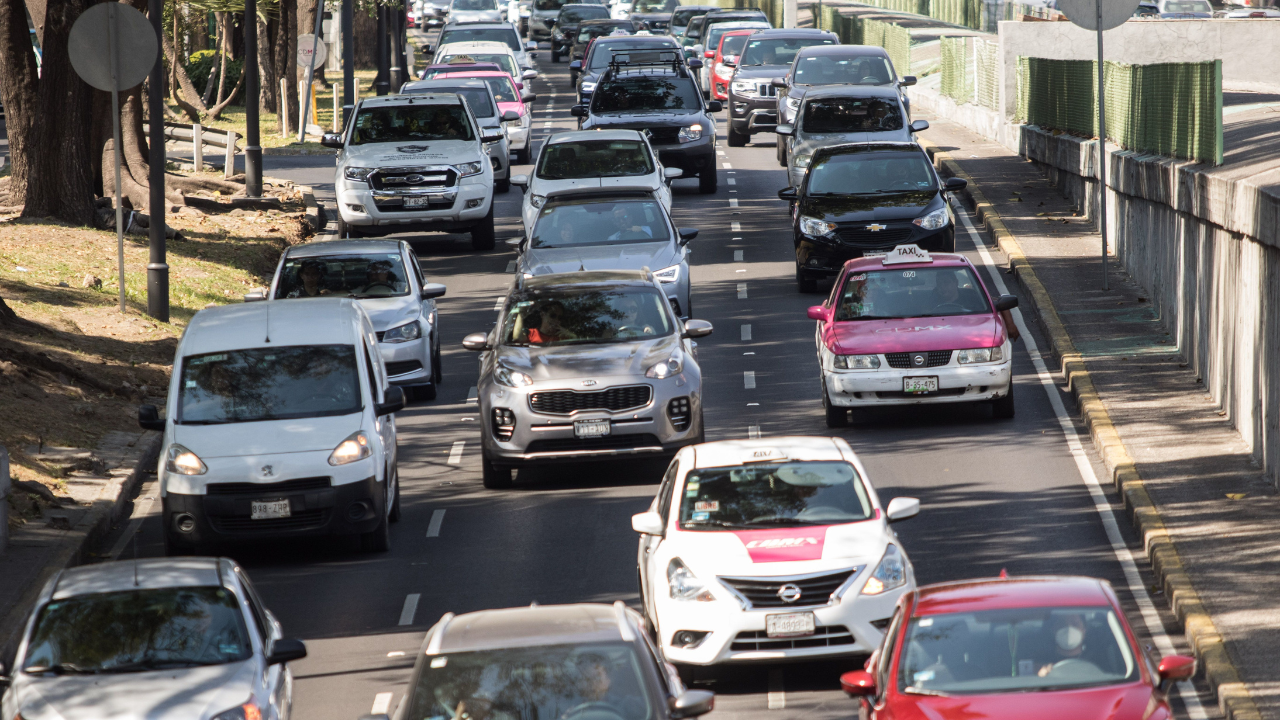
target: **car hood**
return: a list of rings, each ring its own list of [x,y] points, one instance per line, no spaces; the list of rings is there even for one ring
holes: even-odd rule
[[[802,132],[798,133],[797,141],[792,151],[792,155],[810,154],[823,147],[839,144],[891,142],[911,142],[911,132],[905,128],[900,130],[865,132],[825,133],[810,134]]]
[[[592,113],[589,117],[589,128],[634,129],[640,129],[660,127],[681,127],[689,125],[691,118],[698,118],[701,114],[694,111],[681,113],[670,112],[638,113],[631,112],[623,113]]]
[[[206,720],[247,700],[253,688],[254,661],[250,660],[232,664],[124,674],[71,675],[43,678],[25,677],[15,689],[21,714],[27,720],[160,720]]]
[[[418,317],[421,312],[421,302],[412,293],[404,296],[379,298],[362,298],[357,301],[369,316],[376,332],[381,332],[393,327],[405,324]]]
[[[887,542],[884,522],[878,516],[874,520],[838,525],[764,529],[758,530],[701,532],[679,531],[670,535],[667,542],[675,542],[670,552],[680,557],[698,577],[791,575],[861,566],[865,569],[876,565],[883,555]]]
[[[657,242],[569,247],[563,248],[529,248],[521,259],[522,271],[536,275],[605,270],[629,270],[647,267],[655,271],[677,264],[680,260],[671,240]]]
[[[351,166],[374,167],[399,166],[414,166],[438,164],[451,164],[481,160],[478,141],[450,140],[432,140],[428,141],[410,141],[390,143],[371,143],[347,147],[343,152],[342,164]]]
[[[785,76],[789,69],[789,65],[753,65],[751,66],[738,66],[734,79],[741,80],[751,79],[753,80],[766,79],[764,80]]]
[[[347,437],[361,428],[363,413],[357,412],[349,415],[204,425],[174,425],[173,437],[175,442],[184,446],[201,458],[242,457],[289,452],[307,452],[333,449]]]
[[[481,11],[469,10],[465,11],[459,10],[454,10],[450,15],[450,21],[454,23],[464,23],[479,22],[494,23],[502,21],[501,12],[497,10],[487,10]]]
[[[805,196],[800,213],[835,223],[913,219],[924,214],[939,194],[935,189],[924,192],[907,192],[889,195]]]
[[[1122,685],[1087,689],[980,695],[958,695],[945,697],[918,695],[897,695],[893,715],[900,720],[944,720],[955,718],[970,720],[1020,720],[1032,716],[1040,720],[1075,720],[1082,718],[1101,720],[1140,720],[1151,715],[1157,703],[1150,688],[1140,682]]]
[[[824,344],[836,354],[872,354],[991,347],[1002,343],[1004,335],[1003,325],[996,314],[969,315],[830,322],[823,332]]]
[[[638,382],[645,382],[644,373],[649,367],[670,356],[680,344],[679,334],[673,333],[665,337],[643,340],[602,344],[541,347],[500,346],[498,361],[508,367],[525,372],[537,382],[571,380],[580,378],[629,377]]]
[[[606,188],[619,187],[634,188],[638,186],[645,186],[651,188],[654,192],[660,190],[660,182],[657,178],[657,173],[640,176],[616,177],[577,178],[561,180],[549,180],[541,178],[535,178],[535,186],[530,189],[540,195],[544,195],[558,190],[574,188],[590,188],[595,187]]]

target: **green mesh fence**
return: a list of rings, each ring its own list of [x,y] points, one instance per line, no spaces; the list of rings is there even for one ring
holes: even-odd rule
[[[941,74],[940,91],[960,103],[971,102],[973,91],[971,81],[972,75],[968,66],[969,52],[967,38],[963,37],[954,38],[945,36],[940,38],[940,68]]]
[[[930,17],[944,22],[976,29],[982,29],[984,0],[858,0],[860,4],[870,5],[888,10]]]
[[[895,68],[900,75],[910,73],[911,63],[911,39],[909,31],[905,28],[891,23],[869,19],[861,20],[861,38],[856,40],[857,44],[876,45],[884,48]]]
[[[976,104],[991,110],[999,110],[999,75],[998,70],[1000,62],[998,42],[974,38],[974,63],[973,74],[975,86],[974,98]]]

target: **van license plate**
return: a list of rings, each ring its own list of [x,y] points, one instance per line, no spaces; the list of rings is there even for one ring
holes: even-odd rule
[[[907,393],[919,393],[936,392],[938,389],[938,377],[933,376],[927,377],[907,377],[903,378],[903,391]]]
[[[802,613],[776,614],[766,615],[766,628],[767,636],[771,638],[778,637],[794,637],[812,635],[816,632],[816,625],[815,614],[808,612]]]
[[[404,200],[404,207],[428,207],[431,198],[424,197],[406,197]]]
[[[289,499],[277,499],[279,500],[255,501],[251,501],[251,519],[258,520],[286,518],[291,517],[291,509]]]
[[[590,438],[607,436],[611,434],[611,427],[610,420],[606,419],[594,419],[590,420],[579,420],[574,422],[574,426],[575,436],[579,438]]]

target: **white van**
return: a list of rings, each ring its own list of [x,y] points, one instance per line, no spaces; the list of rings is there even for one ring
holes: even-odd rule
[[[365,551],[389,550],[389,523],[398,520],[400,514],[394,413],[404,407],[404,390],[389,384],[371,320],[356,301],[346,298],[320,298],[304,303],[271,302],[224,306],[200,311],[192,319],[177,347],[164,420],[152,404],[139,407],[140,426],[165,433],[157,471],[160,481],[165,542],[169,555],[192,554],[218,542],[333,534],[358,534]]]

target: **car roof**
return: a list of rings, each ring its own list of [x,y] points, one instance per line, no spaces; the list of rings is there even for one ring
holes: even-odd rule
[[[589,26],[593,27],[607,25],[624,25],[633,24],[628,20],[622,19],[622,20],[610,18],[598,18],[583,21],[579,25],[580,28],[585,28]]]
[[[441,654],[551,645],[578,645],[592,643],[633,641],[634,637],[630,627],[622,627],[625,612],[614,606],[595,604],[575,604],[526,607],[473,612],[451,618],[435,631],[440,635],[438,642],[434,636],[428,641],[428,654]]]
[[[497,41],[480,40],[478,41],[473,40],[471,41],[461,41],[453,42],[442,45],[437,49],[437,53],[447,48],[464,47],[468,48],[489,49],[500,49],[505,52],[513,54],[514,52],[507,44]]]
[[[761,9],[724,9],[709,12],[706,17],[709,19],[738,15],[751,15],[755,16],[766,15]]]
[[[482,80],[462,77],[442,78],[437,76],[428,79],[409,82],[402,87],[402,93],[406,89],[417,91],[440,87],[456,87],[488,90],[488,84]]]
[[[144,589],[221,586],[219,559],[211,557],[178,557],[174,558],[151,558],[110,562],[69,568],[60,573],[51,599],[62,599],[81,595],[125,591],[139,588]]]
[[[915,150],[919,152],[924,152],[916,142],[906,142],[880,141],[878,142],[848,143],[824,146],[815,150],[815,154],[820,152],[827,156],[838,154],[850,154],[862,152],[871,152],[889,150]]]
[[[883,47],[866,45],[820,45],[807,47],[800,50],[799,55],[810,56],[831,56],[854,57],[873,56],[888,57],[887,51]]]
[[[670,46],[678,47],[672,37],[663,35],[645,36],[629,35],[631,36],[607,37],[597,38],[593,47],[605,47],[619,42],[664,44]]]
[[[932,262],[909,263],[908,264],[941,267],[956,267],[963,266],[971,267],[973,266],[963,254],[953,253],[929,252]],[[854,272],[862,270],[877,270],[886,268],[883,262],[885,255],[881,254],[871,254],[850,260],[845,263],[845,269]],[[889,267],[898,267],[895,263]]]
[[[823,38],[835,36],[832,32],[825,30],[813,28],[771,28],[763,30],[758,34],[766,38]]]
[[[1000,609],[1063,606],[1083,607],[1088,606],[1113,605],[1107,584],[1100,579],[1077,576],[1029,576],[1025,577],[971,580],[928,585],[918,588],[913,616]]]
[[[642,136],[639,130],[623,129],[604,129],[602,130],[572,131],[557,133],[548,140],[546,144],[558,144],[566,142],[574,142],[584,140],[643,140]]]
[[[887,86],[872,86],[841,84],[818,86],[804,94],[805,100],[816,98],[845,97],[867,97],[891,99],[897,99],[899,95],[896,88]]]
[[[441,32],[442,36],[450,27],[465,27],[471,29],[503,29],[515,32],[514,26],[509,23],[485,21],[479,22],[460,22],[448,24]]]
[[[740,439],[704,443],[694,446],[694,468],[730,467],[739,466],[750,462],[785,458],[798,461],[842,461],[846,459],[836,439],[827,437],[791,436],[775,437],[744,440]],[[767,451],[771,454],[761,457],[755,454]]]
[[[411,104],[427,103],[440,104],[461,104],[462,100],[456,93],[423,93],[425,94],[377,96],[362,98],[360,102],[361,107],[399,106]]]
[[[638,286],[653,286],[649,275],[639,270],[604,270],[600,271],[561,273],[543,275],[523,279],[521,288],[527,290],[549,290],[587,285]]]
[[[342,239],[337,240],[306,243],[290,247],[285,254],[291,258],[312,257],[347,254],[358,255],[364,255],[374,253],[382,253],[401,252],[402,241],[398,240],[375,239],[361,240]]]
[[[709,12],[711,11],[720,10],[719,6],[705,5],[681,5],[676,8],[675,11],[688,10],[704,10]]]
[[[301,346],[356,343],[359,318],[362,313],[355,300],[348,298],[313,298],[303,301],[275,301],[233,304],[200,310],[190,321],[180,343],[182,354],[188,356],[222,351],[270,346]]]

